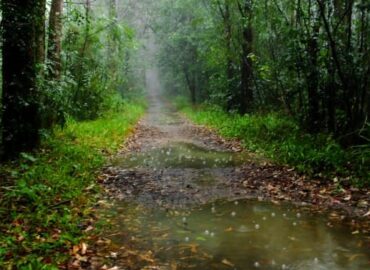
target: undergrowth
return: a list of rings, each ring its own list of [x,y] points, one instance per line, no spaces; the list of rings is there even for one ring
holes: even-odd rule
[[[326,134],[312,135],[303,132],[297,124],[291,119],[275,113],[260,115],[246,115],[242,116],[228,113],[216,106],[201,106],[194,108],[179,98],[176,102],[178,107],[194,122],[208,126],[217,130],[222,136],[241,139],[245,147],[250,150],[261,154],[279,163],[293,166],[300,172],[314,176],[318,176],[340,182],[357,186],[369,186],[370,182],[370,146],[365,146],[347,149],[343,149],[331,136]]]
[[[98,186],[94,184],[99,168],[103,166],[107,155],[115,152],[120,146],[127,135],[144,111],[144,104],[124,102],[113,111],[107,112],[101,119],[85,122],[76,122],[69,120],[65,128],[55,130],[52,135],[45,135],[41,149],[36,153],[23,153],[19,161],[1,166],[1,178],[6,179],[2,184],[0,192],[1,199],[0,204],[0,269],[58,269],[57,265],[67,260],[70,248],[79,243],[84,236],[83,231],[89,224],[92,218],[91,206],[97,198]]]

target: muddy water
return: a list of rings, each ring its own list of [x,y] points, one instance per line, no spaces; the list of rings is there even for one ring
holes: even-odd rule
[[[163,168],[192,168],[196,169],[207,168],[217,168],[238,166],[251,159],[247,153],[235,153],[224,151],[219,151],[207,149],[191,143],[179,142],[175,143],[169,143],[161,147],[153,147],[149,150],[144,152],[133,152],[121,157],[116,158],[113,162],[113,166],[118,166],[122,168],[134,168],[147,167],[160,169]]]
[[[115,206],[116,225],[111,231],[112,235],[111,240],[118,245],[122,245],[127,237],[127,230],[132,239],[140,243],[141,248],[155,252],[157,257],[161,263],[159,269],[299,269],[368,269],[370,254],[366,241],[362,235],[354,235],[347,227],[338,225],[332,228],[327,225],[328,220],[323,216],[312,215],[309,211],[287,205],[280,206],[248,200],[239,200],[234,202],[219,201],[183,211],[157,209],[145,207],[139,204],[129,204],[122,202]]]

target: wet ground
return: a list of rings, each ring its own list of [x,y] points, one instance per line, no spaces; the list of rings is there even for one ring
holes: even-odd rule
[[[274,205],[269,203],[250,200],[238,200],[233,202],[225,201],[220,201],[190,208],[186,210],[167,210],[149,207],[139,203],[120,203],[115,205],[107,215],[114,218],[108,237],[116,247],[116,250],[106,255],[112,257],[110,263],[124,269],[262,269],[369,269],[369,260],[368,239],[359,234],[353,234],[345,225],[327,226],[328,220],[325,216],[313,214],[309,211],[289,205]],[[131,253],[123,244],[130,241],[142,250],[142,253],[135,251],[139,258],[134,260],[131,266],[126,265]]]
[[[155,93],[159,86],[154,71],[147,74],[152,81],[149,110],[122,152],[112,159],[104,174],[102,183],[108,193],[107,200],[101,201],[101,218],[107,222],[96,255],[88,269],[258,269],[370,269],[370,236],[368,230],[368,194],[356,189],[350,190],[351,198],[358,195],[352,206],[348,201],[348,194],[329,195],[329,187],[318,180],[309,180],[288,168],[276,166],[260,157],[242,150],[240,142],[225,140],[206,128],[193,125]],[[362,217],[353,220],[353,216]]]

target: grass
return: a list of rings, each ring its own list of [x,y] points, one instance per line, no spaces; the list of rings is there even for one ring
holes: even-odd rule
[[[46,136],[39,151],[35,153],[23,153],[19,161],[1,167],[1,177],[7,179],[7,183],[2,182],[0,206],[0,269],[58,269],[57,266],[67,260],[69,250],[85,237],[83,231],[93,219],[91,207],[96,200],[99,189],[95,182],[99,169],[104,165],[106,156],[115,152],[123,142],[125,136],[129,134],[132,128],[144,111],[144,104],[128,102],[119,110],[107,113],[101,118],[95,121],[81,122],[68,121],[67,126],[63,129],[56,129],[53,135]]]
[[[249,115],[241,116],[237,114],[230,114],[225,112],[217,106],[201,106],[194,108],[184,101],[178,100],[177,103],[178,107],[194,122],[208,126],[218,131],[222,136],[241,139],[245,147],[250,150],[261,154],[279,163],[293,166],[299,171],[306,174],[323,177],[344,183],[349,181],[351,185],[362,186],[369,186],[370,182],[370,147],[368,146],[348,149],[344,149],[330,136],[326,134],[312,135],[303,132],[297,124],[291,119],[275,113],[260,115]]]

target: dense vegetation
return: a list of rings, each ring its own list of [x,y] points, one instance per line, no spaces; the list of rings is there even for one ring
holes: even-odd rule
[[[339,187],[344,186],[356,185],[361,187],[370,185],[369,165],[370,152],[365,150],[361,147],[354,148],[349,150],[342,147],[332,137],[325,134],[313,135],[307,133],[300,128],[298,124],[288,117],[280,114],[273,113],[263,114],[242,115],[235,113],[227,113],[218,106],[204,106],[196,108],[192,107],[189,103],[179,100],[177,103],[178,107],[191,119],[195,122],[201,124],[206,125],[217,130],[223,136],[229,138],[237,138],[241,140],[246,148],[263,156],[271,159],[281,164],[288,164],[292,166],[302,173],[312,176],[317,176],[323,179],[332,179]]]
[[[114,1],[92,1],[88,0],[80,2],[54,0],[49,3],[43,0],[33,1],[2,1],[2,44],[2,79],[2,155],[3,159],[17,157],[19,153],[32,149],[39,144],[42,132],[57,124],[62,126],[69,117],[78,120],[95,119],[124,97],[132,95],[133,90],[142,87],[143,79],[136,79],[135,74],[130,67],[130,57],[136,50],[137,41],[134,30],[117,14],[121,7]]]
[[[359,163],[364,170],[360,175],[362,182],[369,178],[370,125],[368,121],[370,110],[370,34],[369,19],[370,1],[362,0],[256,1],[248,0],[176,1],[162,0],[154,7],[160,15],[153,20],[153,28],[159,37],[161,50],[159,57],[166,89],[169,93],[189,96],[192,103],[214,104],[233,114],[246,115],[244,121],[249,121],[248,115],[259,120],[243,127],[240,136],[249,140],[258,139],[253,131],[256,124],[262,127],[260,133],[265,140],[265,144],[275,149],[275,155],[280,156],[281,151],[292,157],[297,157],[294,161],[286,157],[281,160],[302,166],[307,163],[313,163],[306,171],[319,171],[324,168],[331,168],[335,171],[344,165],[357,175],[359,166],[353,167],[346,162]],[[271,113],[273,113],[277,128],[270,131]],[[234,121],[226,123],[222,116],[218,123],[230,127]],[[305,146],[305,139],[320,142],[318,148],[316,142]],[[318,149],[314,158],[315,150],[303,151],[302,147]],[[276,137],[280,144],[274,144],[275,139],[269,140],[271,136]],[[334,148],[342,147],[342,151],[330,151]],[[206,122],[219,127],[214,120]],[[327,156],[319,149],[326,147]],[[334,169],[332,162],[326,160],[337,160]],[[233,115],[226,120],[233,120]],[[291,134],[291,138],[283,134]],[[217,113],[212,117],[218,117]]]

